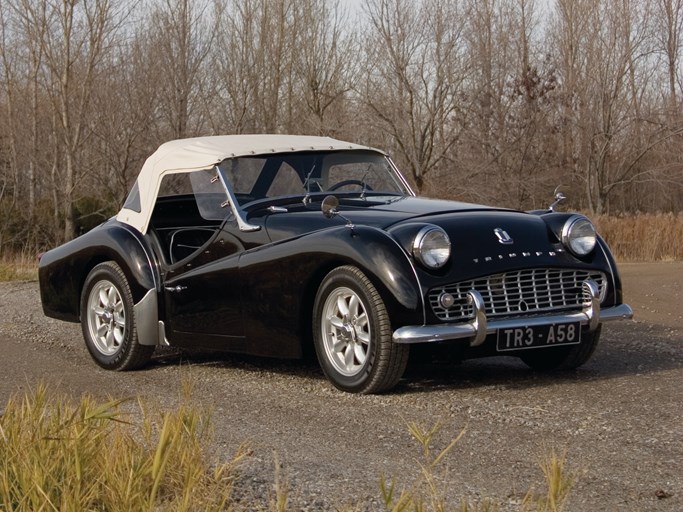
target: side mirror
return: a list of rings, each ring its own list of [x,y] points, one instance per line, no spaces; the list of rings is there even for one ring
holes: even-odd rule
[[[561,186],[561,185],[555,189],[554,194],[554,198],[555,200],[548,208],[551,212],[554,211],[555,207],[567,199],[565,195],[559,190]]]
[[[342,215],[340,213],[338,209],[340,203],[339,202],[338,198],[332,195],[329,195],[323,199],[321,206],[321,210],[323,214],[326,218],[330,218],[338,216],[346,222],[346,227],[350,228],[353,231],[355,227],[353,223],[349,219]]]
[[[338,209],[339,205],[339,201],[337,197],[330,195],[325,197],[321,204],[321,208],[323,215],[327,218],[331,218],[334,216],[339,214]]]

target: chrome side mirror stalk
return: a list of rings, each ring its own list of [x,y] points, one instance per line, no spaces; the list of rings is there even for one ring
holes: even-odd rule
[[[554,193],[554,201],[548,208],[550,212],[554,212],[556,207],[561,203],[567,199],[567,197],[560,191],[560,187],[563,185],[558,185],[555,190]]]
[[[339,201],[337,197],[332,195],[329,195],[324,198],[321,205],[321,210],[323,214],[326,218],[332,218],[338,216],[346,222],[346,226],[353,230],[355,226],[350,220],[342,215],[341,214],[338,209],[339,205]]]

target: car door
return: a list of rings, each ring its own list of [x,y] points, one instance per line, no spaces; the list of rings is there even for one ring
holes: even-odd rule
[[[220,349],[239,350],[244,345],[245,331],[241,294],[242,286],[239,269],[239,258],[243,250],[242,243],[226,229],[221,229],[213,241],[209,243],[199,256],[183,262],[176,268],[172,269],[166,274],[163,285],[167,337],[173,345],[204,347]]]
[[[216,176],[216,170],[206,169],[172,174],[162,178],[154,216],[158,210],[159,219],[152,218],[167,260],[162,273],[163,314],[165,334],[168,341],[175,345],[204,346],[218,346],[241,342],[245,336],[240,297],[239,256],[244,250],[238,226],[226,205],[226,193]]]

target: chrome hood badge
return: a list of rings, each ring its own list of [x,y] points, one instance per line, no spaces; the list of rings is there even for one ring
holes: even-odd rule
[[[494,233],[498,239],[499,243],[508,245],[514,243],[514,241],[509,235],[506,231],[500,228],[496,228],[495,230],[494,228]]]

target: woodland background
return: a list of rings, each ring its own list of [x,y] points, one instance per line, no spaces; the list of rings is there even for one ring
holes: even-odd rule
[[[421,194],[527,209],[547,206],[557,185],[570,197],[568,207],[596,215],[606,226],[612,218],[659,218],[662,230],[683,222],[683,69],[681,63],[683,0],[367,0],[356,10],[330,0],[2,0],[0,7],[0,253],[40,250],[72,238],[117,212],[146,157],[166,140],[201,135],[239,133],[291,133],[325,135],[386,149]],[[638,236],[649,236],[647,227]]]

